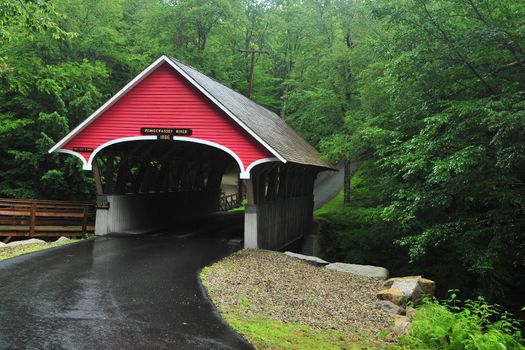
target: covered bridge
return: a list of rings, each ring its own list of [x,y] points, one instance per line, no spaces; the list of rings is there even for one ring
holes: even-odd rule
[[[317,151],[297,134],[274,113],[193,68],[167,56],[162,56],[143,71],[114,96],[49,150],[74,155],[82,161],[84,169],[93,171],[97,187],[96,235],[142,227],[167,226],[217,210],[221,193],[220,186],[224,174],[235,170],[246,189],[245,248],[277,249],[309,232],[312,221],[314,179],[320,171],[331,169],[330,165],[321,160]]]

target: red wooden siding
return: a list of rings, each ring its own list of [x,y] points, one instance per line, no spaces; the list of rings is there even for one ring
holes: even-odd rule
[[[122,97],[107,110],[66,144],[62,149],[71,150],[75,147],[83,147],[95,149],[106,142],[120,138],[142,136],[139,130],[143,127],[174,128],[189,128],[194,131],[191,137],[213,142],[231,149],[242,161],[246,169],[253,161],[274,156],[227,115],[211,102],[168,64],[164,63]],[[92,152],[78,152],[88,161]]]

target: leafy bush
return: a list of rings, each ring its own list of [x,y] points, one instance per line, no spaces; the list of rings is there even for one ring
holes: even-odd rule
[[[456,295],[452,293],[452,299],[445,302],[432,301],[428,300],[419,308],[414,317],[409,335],[400,338],[401,345],[416,349],[463,349],[467,350],[474,349],[478,350],[507,349],[525,349],[524,340],[519,329],[520,325],[516,320],[512,319],[508,313],[502,311],[499,305],[487,303],[483,297],[479,297],[473,300],[467,300],[461,303],[456,299]]]
[[[435,281],[439,287],[436,292],[438,298],[447,298],[446,290],[450,288],[460,289],[469,297],[482,294],[492,302],[497,302],[510,311],[517,313],[522,305],[523,280],[515,276],[520,276],[514,269],[499,267],[497,277],[490,273],[480,277],[474,270],[474,264],[466,264],[464,258],[466,253],[470,256],[481,254],[481,250],[465,251],[467,246],[462,243],[465,237],[458,236],[454,243],[444,244],[438,243],[425,249],[425,253],[414,260],[409,244],[402,244],[406,232],[384,216],[385,205],[387,201],[382,193],[388,183],[380,181],[376,175],[380,170],[375,162],[366,161],[352,177],[350,202],[344,206],[342,193],[323,207],[316,211],[316,219],[321,222],[321,237],[322,257],[329,261],[339,261],[351,263],[376,265],[386,267],[393,276],[410,275],[422,275]],[[522,260],[507,259],[509,264],[520,264]],[[463,254],[458,254],[458,244],[463,246]],[[467,236],[470,229],[465,229],[465,236]]]
[[[369,183],[369,177],[365,177],[370,168],[369,164],[364,164],[358,172],[352,177],[351,186],[351,199],[348,205],[344,205],[342,192],[334,199],[315,212],[316,218],[321,224],[321,235],[322,256],[330,261],[340,261],[359,264],[367,264],[383,266],[396,275],[409,274],[425,274],[419,267],[409,264],[408,249],[395,244],[395,240],[399,238],[399,232],[381,218],[381,208],[377,207],[378,201],[376,191],[377,185]]]

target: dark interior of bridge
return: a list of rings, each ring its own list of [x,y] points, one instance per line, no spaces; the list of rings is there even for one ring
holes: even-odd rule
[[[176,141],[134,141],[115,144],[103,149],[96,157],[96,161],[104,194],[157,193],[196,191],[216,192],[220,190],[222,177],[226,173],[239,173],[239,167],[233,158],[223,151],[206,145]]]

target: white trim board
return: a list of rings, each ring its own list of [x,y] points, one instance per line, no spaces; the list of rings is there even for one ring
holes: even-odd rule
[[[275,157],[270,157],[272,158],[265,158],[257,160],[253,162],[246,168],[246,172],[249,173],[251,172],[252,168],[260,164],[266,163],[269,162],[276,162],[280,161],[279,159]]]
[[[173,138],[174,141],[191,142],[205,145],[219,149],[229,154],[237,163],[239,167],[241,179],[249,179],[250,175],[249,170],[259,161],[265,162],[269,159],[279,160],[276,158],[265,158],[251,163],[246,172],[243,162],[237,154],[230,149],[220,144],[206,140],[191,137],[175,136]],[[139,136],[119,138],[107,142],[97,147],[91,154],[87,161],[80,153],[64,149],[57,150],[58,152],[70,154],[75,156],[81,159],[83,163],[83,170],[92,170],[92,163],[96,155],[103,149],[114,144],[126,142],[146,140],[151,140],[156,141],[158,136],[152,135],[148,135],[146,136]]]
[[[96,111],[63,138],[47,152],[51,153],[58,150],[92,122],[100,115],[108,109],[124,95],[150,74],[163,63],[166,62],[201,92],[224,112],[229,116],[240,126],[253,137],[270,152],[275,155],[278,159],[284,163],[288,161],[271,147],[230,111],[212,95],[187,74],[174,62],[168,57],[163,55],[144,70],[126,85],[116,94]],[[64,149],[60,151],[67,153]]]

